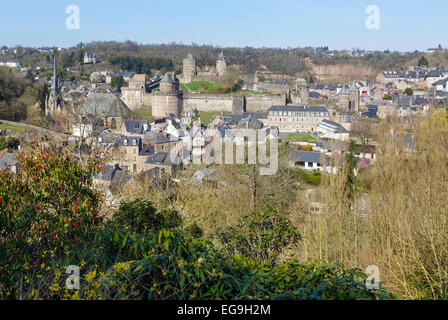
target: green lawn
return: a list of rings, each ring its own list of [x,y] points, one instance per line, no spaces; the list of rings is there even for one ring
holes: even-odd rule
[[[1,123],[0,125],[0,129],[12,130],[14,131],[23,132],[27,130],[26,128],[14,125],[12,125]]]
[[[313,136],[306,134],[289,134],[288,137],[290,140],[295,141],[299,141],[308,142],[312,143],[318,141]]]
[[[152,108],[141,108],[134,111],[134,115],[135,119],[140,120],[145,120],[152,121]]]
[[[201,111],[200,114],[201,123],[204,124],[209,124],[211,119],[214,115],[221,114],[221,112],[207,112]],[[222,112],[225,114],[230,114],[230,112]]]
[[[182,90],[186,93],[199,92],[215,91],[219,91],[224,90],[224,87],[220,84],[215,83],[211,83],[207,81],[194,81],[196,82],[184,83],[180,85]]]

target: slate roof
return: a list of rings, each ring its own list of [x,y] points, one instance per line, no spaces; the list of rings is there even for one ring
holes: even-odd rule
[[[319,124],[319,126],[322,126],[330,128],[334,131],[338,133],[347,133],[348,131],[340,124],[330,120],[324,119]]]
[[[162,165],[169,166],[173,166],[181,163],[181,159],[180,158],[176,156],[174,160],[175,162],[172,161],[169,153],[161,152],[159,152],[150,156],[149,156],[145,163],[150,164]]]
[[[317,141],[317,146],[321,147],[323,149],[327,150],[328,152],[335,151],[347,151],[348,149],[348,144],[346,141],[334,140],[325,139],[317,138],[318,142]]]
[[[127,132],[129,133],[138,134],[142,134],[146,131],[144,131],[144,127],[146,124],[146,129],[149,130],[150,130],[150,125],[148,121],[142,120],[124,120],[123,123],[125,126]]]
[[[444,70],[437,68],[432,70],[427,73],[426,78],[431,77],[443,77],[444,73]]]
[[[323,106],[297,106],[290,105],[286,106],[273,106],[268,109],[268,112],[275,111],[282,111],[301,112],[327,112],[328,114],[328,110]]]
[[[141,144],[141,138],[136,136],[124,136],[120,138],[119,145],[122,146],[140,146]]]
[[[413,103],[415,105],[426,105],[428,104],[428,100],[424,97],[415,97]]]
[[[321,163],[321,155],[323,155],[319,152],[313,152],[299,151],[291,150],[291,155],[290,160],[296,162],[306,162],[317,163]]]
[[[143,146],[139,153],[139,156],[149,156],[154,154],[155,153],[155,149],[154,146]]]
[[[442,79],[432,84],[432,86],[440,86],[438,85],[446,86],[447,82],[448,82],[448,78],[443,78],[445,79]]]
[[[121,99],[112,94],[91,92],[86,99],[80,108],[81,114],[87,115],[88,114],[101,117],[106,116],[129,116],[131,113],[131,111]]]
[[[123,170],[121,169],[118,164],[114,165],[108,165],[104,166],[102,170],[95,176],[96,179],[103,180],[112,181],[115,177],[118,174],[120,176]],[[119,174],[118,173],[119,171],[121,173]]]

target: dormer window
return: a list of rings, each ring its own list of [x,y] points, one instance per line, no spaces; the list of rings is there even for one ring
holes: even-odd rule
[[[137,143],[136,139],[133,140],[133,145],[136,145]]]
[[[126,147],[127,143],[127,139],[124,139],[123,141],[123,145],[125,145]]]

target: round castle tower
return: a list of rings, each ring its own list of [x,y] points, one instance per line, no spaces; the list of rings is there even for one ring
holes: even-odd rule
[[[183,104],[183,92],[179,88],[179,81],[174,73],[174,80],[170,74],[166,73],[160,82],[160,90],[153,93],[152,96],[152,116],[155,118],[159,118],[167,116],[169,114],[173,114],[176,116],[180,116],[182,112]]]

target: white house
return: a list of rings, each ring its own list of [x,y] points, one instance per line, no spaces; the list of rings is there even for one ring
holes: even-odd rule
[[[432,84],[432,87],[436,89],[437,91],[441,91],[448,92],[448,78],[444,78],[446,79],[439,80]]]
[[[325,155],[319,152],[313,152],[299,151],[291,150],[290,166],[298,168],[305,170],[323,170],[322,161],[325,159]]]
[[[325,119],[318,124],[317,128],[317,132],[318,132],[320,137],[322,138],[326,138],[345,141],[349,140],[349,133],[341,124]]]
[[[167,125],[164,130],[167,134],[177,138],[183,137],[185,134],[184,135],[184,130],[182,130],[177,122],[170,119],[167,119]]]

